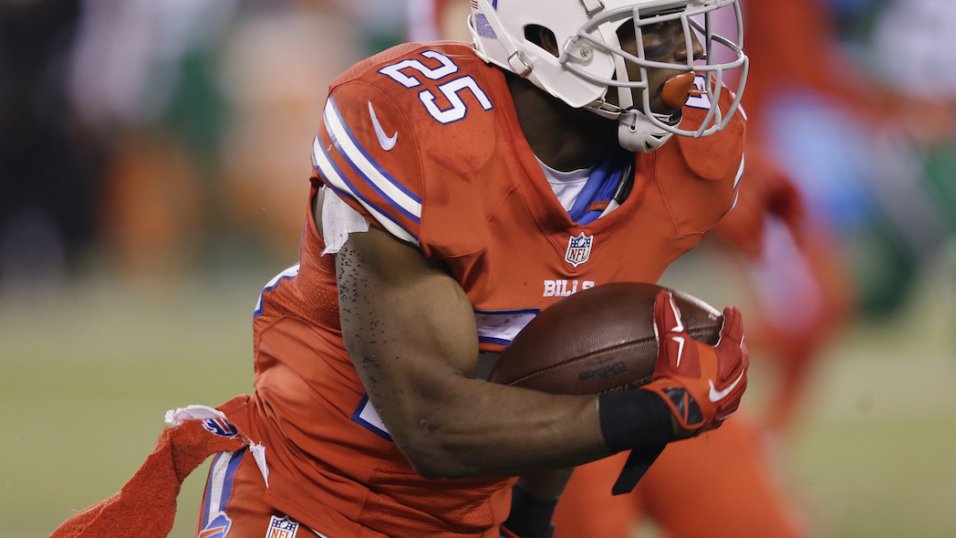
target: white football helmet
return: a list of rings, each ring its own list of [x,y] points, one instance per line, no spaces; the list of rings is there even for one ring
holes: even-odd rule
[[[696,137],[711,135],[725,127],[739,106],[746,80],[749,58],[742,52],[743,28],[740,7],[737,0],[472,0],[469,24],[477,54],[486,61],[526,78],[538,87],[575,108],[585,107],[601,116],[619,120],[619,142],[630,151],[651,151],[659,147],[673,134]],[[680,114],[670,115],[655,113],[651,109],[647,69],[659,68],[705,75],[710,83],[698,84],[697,91],[714,104],[698,130],[678,129]],[[642,27],[679,19],[685,35],[687,54],[686,63],[664,63],[644,59]],[[558,57],[526,38],[526,28],[540,26],[554,33],[560,52]],[[634,24],[638,50],[636,56],[622,49],[616,32],[625,23]],[[725,83],[736,85],[731,107],[724,113],[716,106]],[[641,80],[630,80],[627,71],[628,62],[640,67]],[[706,50],[706,58],[693,57],[693,44],[696,37]],[[617,88],[618,105],[606,101],[610,87]],[[715,33],[718,25],[737,31],[728,37]],[[642,103],[633,103],[632,89],[641,89]],[[727,18],[715,17],[718,10]]]

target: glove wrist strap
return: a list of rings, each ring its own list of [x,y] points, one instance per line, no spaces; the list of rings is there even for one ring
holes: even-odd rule
[[[661,446],[675,439],[672,412],[665,402],[655,393],[643,390],[632,390],[620,392],[604,394],[599,397],[599,416],[602,433],[607,448],[615,453],[623,450],[656,446]]]

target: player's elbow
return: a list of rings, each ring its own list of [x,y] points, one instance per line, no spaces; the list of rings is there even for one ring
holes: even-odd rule
[[[420,454],[412,452],[406,454],[412,467],[417,474],[424,478],[433,480],[455,478],[462,478],[455,473],[452,467],[442,460],[423,453]]]
[[[447,453],[430,451],[415,452],[410,450],[406,455],[412,467],[417,474],[427,479],[458,479],[486,477],[487,473],[475,466],[469,464]]]
[[[467,457],[467,450],[461,450],[460,443],[455,441],[456,436],[445,432],[428,419],[422,418],[417,421],[416,427],[395,438],[396,443],[417,474],[428,479],[455,479],[479,477],[488,473]]]

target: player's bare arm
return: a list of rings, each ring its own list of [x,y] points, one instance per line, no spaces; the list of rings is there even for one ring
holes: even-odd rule
[[[441,268],[425,259],[421,253],[372,228],[368,233],[352,234],[336,258],[342,329],[349,353],[372,401],[400,449],[420,474],[431,477],[512,476],[538,470],[572,466],[610,454],[602,438],[596,396],[559,396],[495,384],[473,378],[478,356],[477,334],[472,307],[458,283]]]
[[[343,338],[364,386],[395,441],[419,474],[433,478],[512,476],[565,468],[641,445],[642,439],[659,440],[662,432],[641,431],[642,422],[629,419],[647,404],[648,392],[657,392],[671,409],[666,437],[670,440],[686,437],[717,426],[735,408],[746,384],[735,384],[728,410],[700,395],[707,378],[723,378],[746,370],[746,355],[741,356],[739,313],[731,309],[724,314],[735,321],[725,325],[724,345],[714,348],[701,344],[699,354],[709,356],[708,369],[737,365],[718,376],[715,372],[699,371],[684,380],[684,373],[666,371],[684,351],[663,346],[654,381],[646,391],[600,396],[553,395],[474,379],[478,356],[476,329],[471,305],[460,286],[441,267],[429,262],[418,252],[377,229],[351,235],[336,259]],[[676,316],[670,297],[658,297],[656,320],[662,334],[681,325]],[[542,495],[559,495],[563,482],[559,472],[535,481]],[[697,419],[688,419],[685,408],[671,401],[686,394],[697,403]],[[713,350],[735,356],[718,360]]]

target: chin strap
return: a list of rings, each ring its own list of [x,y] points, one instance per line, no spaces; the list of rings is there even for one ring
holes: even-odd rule
[[[620,145],[629,151],[650,152],[656,150],[669,140],[673,134],[663,129],[650,120],[643,112],[635,108],[630,108],[622,113],[619,119],[618,132],[618,140]],[[654,117],[661,122],[671,125],[679,123],[681,117],[680,113],[672,115],[656,114],[655,112]]]
[[[652,122],[642,111],[632,106],[626,109],[609,103],[602,99],[587,105],[586,109],[606,119],[617,120],[619,124],[618,137],[619,145],[629,151],[651,152],[661,146],[674,135]],[[680,121],[682,116],[680,112],[670,115],[653,113],[655,119],[667,125],[676,126]]]

